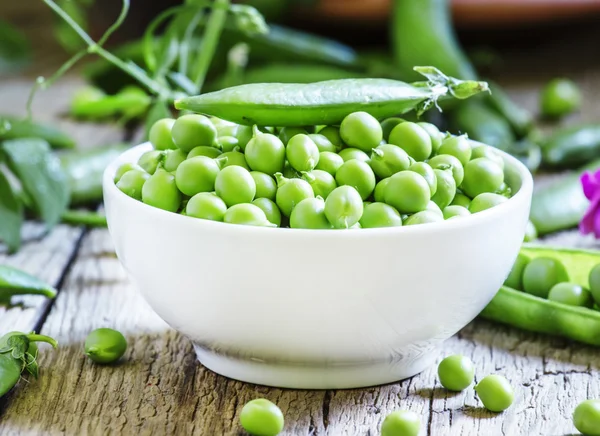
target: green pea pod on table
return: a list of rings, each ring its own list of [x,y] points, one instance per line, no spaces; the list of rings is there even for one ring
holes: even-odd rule
[[[434,105],[441,98],[454,98],[463,99],[487,90],[486,82],[464,81],[448,77],[435,68],[429,67],[414,67],[429,80],[410,84],[404,82],[386,79],[345,79],[303,84],[283,84],[279,83],[247,84],[197,96],[180,99],[175,102],[176,109],[205,113],[245,125],[272,125],[281,126],[332,125],[338,124],[349,114],[356,111],[365,111],[377,118],[384,118],[415,110],[420,113]]]
[[[51,126],[17,118],[12,116],[0,115],[0,141],[5,140],[25,138],[37,138],[42,139],[49,143],[52,147],[57,149],[64,148],[70,149],[75,147],[75,141],[70,136],[58,129]]]
[[[581,165],[585,164],[591,160],[600,156],[600,124],[593,124],[589,125],[569,127],[558,130],[543,143],[542,152],[542,159],[545,166],[553,168],[576,168]]]
[[[488,81],[490,88],[490,92],[486,97],[486,103],[492,108],[505,118],[510,125],[517,136],[522,137],[527,135],[533,129],[533,118],[530,112],[519,106],[512,101],[501,87],[494,82]]]
[[[0,265],[0,303],[9,303],[12,296],[19,295],[41,295],[53,299],[56,295],[56,289],[48,284],[25,272],[6,265]]]
[[[581,342],[589,345],[600,346],[600,311],[589,308],[572,306],[549,300],[507,287],[502,287],[485,309],[479,314],[483,318],[502,323],[528,331],[555,335]],[[600,262],[600,251],[573,249],[531,245],[525,244],[520,252],[533,259],[537,257],[548,257],[560,260],[568,272],[570,281],[585,287],[589,287],[588,278],[591,269]]]

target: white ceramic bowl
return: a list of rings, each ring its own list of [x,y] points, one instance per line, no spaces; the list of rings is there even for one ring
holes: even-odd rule
[[[513,157],[504,154],[508,184],[518,192],[506,203],[473,215],[439,223],[403,227],[339,231],[264,228],[207,221],[163,211],[130,198],[118,190],[112,180],[119,165],[134,161],[152,146],[145,143],[124,153],[108,167],[104,175],[104,197],[109,229],[120,261],[156,313],[172,326],[192,340],[200,363],[217,373],[243,381],[280,387],[305,388],[349,388],[387,383],[414,376],[437,358],[436,347],[476,317],[495,294],[509,273],[522,242],[529,213],[533,182],[529,171]]]

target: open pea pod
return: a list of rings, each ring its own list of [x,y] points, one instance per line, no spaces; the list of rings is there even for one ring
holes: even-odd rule
[[[529,331],[560,336],[590,345],[600,346],[600,311],[588,308],[571,306],[531,295],[527,293],[507,287],[502,287],[494,298],[480,314],[482,318],[498,322]],[[600,263],[600,251],[551,247],[525,244],[520,252],[532,258],[541,257],[551,257],[561,261],[569,274],[570,281],[588,287],[588,278],[590,270],[596,265]]]
[[[10,298],[15,295],[23,295],[27,294],[42,295],[52,299],[56,296],[56,291],[53,287],[31,275],[17,269],[4,265],[0,265],[0,303],[5,303],[10,302]]]

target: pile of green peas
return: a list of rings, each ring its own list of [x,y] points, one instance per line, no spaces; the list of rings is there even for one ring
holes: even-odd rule
[[[430,223],[463,217],[492,207],[506,201],[512,192],[504,179],[504,161],[491,147],[471,145],[466,136],[443,135],[434,124],[409,122],[399,118],[389,118],[380,122],[367,112],[354,112],[345,117],[339,126],[295,127],[277,128],[239,125],[218,118],[195,114],[182,115],[177,120],[168,118],[157,121],[150,130],[149,139],[154,148],[141,156],[136,164],[125,164],[118,169],[114,182],[122,192],[151,206],[197,218],[247,225],[312,229],[338,229],[388,227]]]

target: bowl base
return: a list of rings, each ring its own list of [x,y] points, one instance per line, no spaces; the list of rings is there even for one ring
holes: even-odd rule
[[[224,355],[194,344],[194,349],[200,363],[210,370],[223,376],[244,382],[281,388],[310,389],[351,389],[393,383],[414,376],[433,364],[438,354],[436,349],[424,354],[410,362],[375,362],[352,365],[311,366],[288,363],[265,362],[259,359],[246,359]]]

